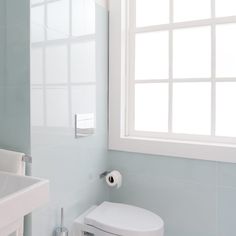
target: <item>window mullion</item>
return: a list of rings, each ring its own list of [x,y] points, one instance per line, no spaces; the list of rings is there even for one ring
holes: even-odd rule
[[[126,81],[128,84],[126,92],[127,95],[128,93],[128,102],[126,105],[126,122],[126,134],[127,136],[133,133],[135,124],[135,40],[136,18],[136,0],[130,0],[129,2],[128,13],[127,11],[128,16],[126,16],[128,22],[127,23],[128,28],[127,35],[127,41],[126,46],[127,50],[126,58],[128,65],[126,69],[126,76],[128,77],[128,81]]]

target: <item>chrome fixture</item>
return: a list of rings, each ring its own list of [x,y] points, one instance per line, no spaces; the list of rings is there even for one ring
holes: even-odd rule
[[[55,229],[55,236],[67,236],[69,235],[69,231],[68,230],[64,225],[64,210],[65,209],[61,208],[61,225]]]
[[[99,175],[100,179],[105,178],[109,173],[110,175],[111,171],[106,171],[104,172]]]
[[[32,157],[28,155],[25,155],[22,157],[22,161],[30,164],[32,163]]]
[[[75,139],[78,139],[80,137],[87,137],[93,135],[95,132],[95,120],[94,115],[93,113],[89,113],[87,114],[75,114],[74,119],[75,119],[74,128],[74,133]]]

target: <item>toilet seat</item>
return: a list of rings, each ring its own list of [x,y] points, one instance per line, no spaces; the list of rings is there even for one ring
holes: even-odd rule
[[[133,206],[122,204],[107,202],[103,202],[102,204],[95,208],[87,214],[84,218],[84,223],[89,226],[94,227],[108,233],[116,235],[129,236],[163,236],[164,225],[163,220],[157,215],[151,212],[144,209]]]

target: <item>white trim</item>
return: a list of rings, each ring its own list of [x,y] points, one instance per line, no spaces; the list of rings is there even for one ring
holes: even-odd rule
[[[127,36],[126,43],[127,41],[126,48],[126,78],[123,79],[126,80],[126,86],[127,84],[126,91],[126,135],[128,135],[132,132],[133,128],[134,127],[129,124],[133,124],[134,116],[134,108],[133,104],[135,103],[134,98],[135,100],[135,81],[131,79],[128,80],[127,78],[133,78],[135,77],[134,73],[135,69],[135,33],[131,30],[133,30],[135,25],[136,25],[136,0],[129,0],[124,7],[126,7],[125,12],[126,10],[126,21],[123,26],[127,28],[126,32],[126,38]],[[132,11],[128,10],[131,8],[135,9]]]
[[[135,33],[141,33],[157,31],[169,30],[173,30],[186,28],[199,27],[207,26],[212,25],[226,24],[235,23],[236,21],[236,16],[233,16],[229,17],[219,17],[212,19],[197,20],[191,21],[181,22],[165,24],[149,26],[144,27],[140,27],[136,28]]]
[[[186,78],[180,79],[182,78],[176,78],[178,79],[173,78],[173,82],[176,83],[183,83],[200,82],[210,82],[213,80],[210,78]],[[149,79],[145,80],[147,79],[143,80],[136,80],[135,82],[136,84],[141,83],[168,83],[169,81],[169,79]],[[215,82],[236,82],[236,78],[215,78]]]
[[[203,160],[223,162],[236,163],[236,145],[207,144],[198,142],[189,142],[170,140],[168,141],[163,139],[157,140],[159,139],[152,139],[132,137],[115,137],[110,134],[109,147],[110,150],[115,150],[131,152],[147,154],[156,155],[170,156],[186,158],[191,159],[198,159]]]
[[[110,0],[110,44],[109,75],[110,79],[109,88],[109,149],[115,150],[144,153],[147,154],[171,156],[196,159],[236,163],[236,144],[228,144],[236,141],[233,138],[217,139],[210,142],[201,138],[202,142],[194,140],[190,141],[185,141],[185,136],[183,135],[183,139],[173,140],[165,138],[165,134],[162,138],[147,136],[145,137],[138,137],[139,132],[132,133],[133,136],[127,136],[126,116],[127,112],[126,85],[127,81],[126,76],[128,73],[126,66],[126,43],[127,31],[126,22],[126,8],[127,0]],[[188,22],[187,27],[199,26],[199,22],[203,25],[213,25],[221,23],[231,23],[231,21],[236,21],[236,17],[229,17],[225,18],[209,19],[205,20]],[[146,32],[154,30],[162,30],[186,27],[186,23],[173,23],[169,25],[154,26],[139,28],[135,31],[142,32]],[[225,78],[218,78],[214,81],[227,81],[235,80],[235,78]],[[178,82],[185,82],[178,78]],[[224,139],[226,143],[219,143]],[[212,70],[214,70],[214,62],[212,65]],[[211,78],[206,78],[206,80],[211,81]],[[142,82],[153,82],[151,81],[139,81]],[[160,79],[155,82],[162,82]]]

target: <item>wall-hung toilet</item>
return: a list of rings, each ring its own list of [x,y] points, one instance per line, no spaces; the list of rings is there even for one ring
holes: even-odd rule
[[[73,236],[93,235],[96,236],[164,236],[164,224],[162,219],[157,215],[151,212],[144,209],[133,206],[122,204],[107,202],[103,202],[101,205],[92,207],[86,212],[77,219],[75,220],[73,230]]]

